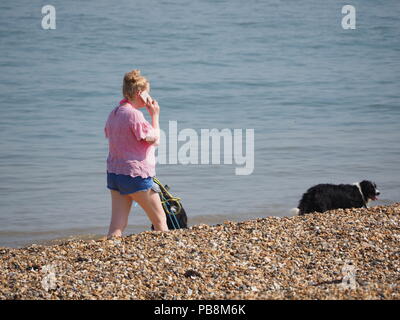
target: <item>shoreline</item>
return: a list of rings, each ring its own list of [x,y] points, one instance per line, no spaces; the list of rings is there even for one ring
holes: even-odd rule
[[[227,222],[217,225],[196,225],[190,228],[162,233],[147,231],[113,240],[70,240],[58,245],[32,245],[22,248],[0,247],[0,299],[322,299],[400,299],[400,202],[391,205],[360,209],[335,210],[323,213],[289,217],[269,217],[239,222]],[[351,281],[345,282],[349,275]]]
[[[69,228],[58,230],[51,230],[47,232],[35,231],[27,232],[23,239],[15,239],[7,242],[0,242],[0,248],[22,249],[35,244],[36,245],[48,246],[61,244],[67,241],[82,240],[86,241],[93,240],[99,240],[107,235],[108,227],[108,222],[100,226],[96,226],[85,229],[81,228],[78,232],[78,228]],[[227,214],[223,214],[219,213],[215,214],[209,214],[190,216],[188,223],[189,227],[201,224],[215,225],[227,220],[235,222],[239,222],[247,220],[257,219],[261,216],[268,216],[274,212],[271,210],[266,214],[260,210],[257,211],[253,210],[245,216],[241,213]],[[138,217],[133,217],[132,224],[128,224],[127,228],[124,232],[124,236],[130,236],[134,234],[138,234],[142,232],[151,231],[150,227],[151,225],[147,217],[143,217],[147,220],[145,224],[136,223],[135,219]],[[13,231],[5,231],[4,233],[10,232],[9,238],[13,236]],[[17,231],[16,233],[22,234],[26,232]],[[3,235],[1,230],[0,231],[0,240]],[[289,213],[289,209],[286,209],[287,213]]]

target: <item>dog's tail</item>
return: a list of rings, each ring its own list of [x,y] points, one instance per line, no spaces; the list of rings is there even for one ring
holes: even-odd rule
[[[298,208],[292,208],[290,211],[291,214],[294,215],[298,215],[300,211],[300,209]]]

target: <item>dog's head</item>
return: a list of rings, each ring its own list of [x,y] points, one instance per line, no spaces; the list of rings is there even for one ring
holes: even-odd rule
[[[364,196],[365,200],[368,202],[371,200],[378,200],[377,196],[381,195],[380,194],[379,190],[377,188],[376,184],[372,182],[367,180],[362,180],[364,181],[360,182],[360,187]]]

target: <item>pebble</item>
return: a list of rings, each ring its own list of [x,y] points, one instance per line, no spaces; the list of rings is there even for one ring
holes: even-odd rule
[[[187,229],[165,232],[144,232],[113,240],[71,240],[52,246],[34,245],[17,249],[0,247],[0,299],[191,299],[201,300],[206,299],[400,299],[400,226],[400,203],[387,206],[339,210],[291,217],[268,217],[242,222],[225,222],[216,226],[200,225]]]

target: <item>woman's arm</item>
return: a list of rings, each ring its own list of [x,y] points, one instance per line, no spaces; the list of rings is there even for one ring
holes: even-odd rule
[[[159,119],[158,115],[152,117],[152,126],[154,130],[154,135],[148,136],[145,139],[145,141],[151,144],[153,144],[157,146],[159,145],[160,135],[159,123]]]
[[[157,101],[155,100],[154,100],[149,103],[146,107],[152,119],[152,126],[154,130],[154,135],[148,136],[145,139],[148,143],[153,144],[158,146],[159,144],[160,137],[159,118],[160,108]]]

